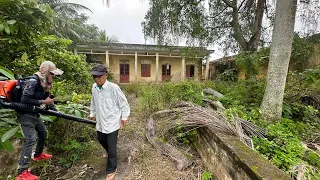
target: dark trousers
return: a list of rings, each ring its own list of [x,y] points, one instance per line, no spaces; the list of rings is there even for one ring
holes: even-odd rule
[[[109,134],[105,134],[98,131],[97,132],[98,139],[99,143],[103,146],[107,153],[108,153],[106,170],[106,174],[109,174],[115,172],[117,167],[117,145],[118,131],[120,130],[117,130]]]
[[[29,167],[33,147],[37,141],[36,149],[34,155],[36,156],[41,154],[42,153],[45,142],[45,140],[47,136],[47,130],[43,122],[38,115],[34,114],[33,115],[27,114],[22,114],[24,115],[19,114],[18,116],[18,120],[21,125],[22,130],[25,138],[22,150],[20,159],[19,161],[18,174],[21,174],[25,169],[26,171]],[[37,131],[37,135],[36,137],[36,133]]]

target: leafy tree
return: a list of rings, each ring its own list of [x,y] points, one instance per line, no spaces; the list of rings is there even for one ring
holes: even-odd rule
[[[262,23],[263,15],[269,16],[270,10],[272,13],[271,5],[267,5],[267,0],[240,0],[236,0],[232,1],[228,0],[211,0],[207,1],[197,0],[178,0],[150,0],[150,8],[145,17],[145,21],[142,24],[145,36],[154,38],[161,44],[176,40],[180,37],[187,38],[190,44],[206,45],[218,42],[220,45],[224,46],[224,49],[231,49],[235,51],[240,49],[246,51],[256,51],[260,42],[263,28]],[[268,9],[267,13],[264,9]]]
[[[61,69],[65,72],[61,77],[57,77],[59,81],[64,80],[68,86],[59,88],[69,89],[71,91],[75,91],[79,93],[89,91],[92,79],[89,73],[90,69],[83,55],[75,55],[70,51],[68,51],[68,47],[72,42],[71,40],[59,38],[52,36],[44,36],[40,38],[35,44],[36,50],[29,52],[28,62],[24,64],[17,62],[10,64],[10,67],[14,68],[16,73],[21,74],[25,76],[32,74],[38,70],[39,66],[43,61],[48,60],[53,62]]]
[[[320,33],[319,33],[312,35],[308,37],[307,36],[307,41],[314,44],[318,44],[316,43],[320,44]]]
[[[13,61],[19,60],[25,62],[27,58],[27,52],[35,47],[35,42],[40,35],[46,34],[46,30],[50,27],[53,21],[53,12],[48,5],[43,4],[39,4],[33,0],[1,0],[0,5],[0,64],[5,65]]]
[[[99,33],[99,37],[98,35],[97,41],[110,43],[114,43],[119,42],[117,37],[115,36],[107,36],[105,30],[100,30]]]
[[[84,14],[80,14],[72,20],[76,25],[74,30],[78,35],[78,37],[69,37],[69,39],[73,40],[75,43],[79,41],[89,41],[106,42],[110,43],[114,42],[118,42],[116,37],[111,37],[107,36],[105,30],[100,30],[96,25],[92,24],[87,24],[87,22],[89,18],[88,16]]]
[[[318,29],[320,10],[319,12],[320,6],[319,0],[300,0],[299,2],[298,0],[297,14],[297,18],[298,16],[301,23],[301,25],[299,31],[299,35],[303,35],[301,36],[304,37],[311,36],[311,35],[319,33],[319,29]]]
[[[68,2],[68,0],[40,0],[41,3],[45,4],[49,4],[52,9],[56,12],[57,12],[57,16],[59,17],[59,15],[66,15],[69,17],[71,17],[79,13],[77,12],[85,10],[91,12],[91,10],[85,6],[84,6],[80,4]]]
[[[105,30],[101,30],[95,25],[91,24],[87,24],[89,17],[84,13],[80,13],[84,11],[89,12],[93,12],[88,8],[80,4],[68,2],[68,0],[41,0],[40,2],[49,4],[55,13],[54,24],[50,30],[49,33],[57,36],[61,38],[71,39],[75,43],[82,41],[89,41],[112,42],[118,42],[114,38],[106,36]]]
[[[80,28],[78,23],[75,22],[75,19],[79,16],[79,12],[84,10],[88,11],[92,11],[88,8],[82,5],[75,3],[71,3],[65,0],[40,0],[41,4],[42,3],[50,4],[49,5],[53,10],[55,12],[54,25],[49,32],[58,36],[58,37],[67,38],[74,40],[78,40],[82,38],[80,34],[75,30]]]
[[[91,79],[88,73],[88,67],[83,57],[73,55],[72,52],[68,51],[68,45],[70,45],[72,41],[65,39],[61,39],[51,36],[46,35],[46,33],[52,26],[54,12],[50,8],[48,5],[42,4],[38,4],[37,1],[21,0],[5,0],[0,2],[0,39],[1,37],[0,51],[1,65],[11,70],[16,74],[20,74],[25,76],[32,74],[37,71],[41,62],[45,60],[50,60],[54,62],[66,72],[63,77],[65,80],[73,81],[78,84],[82,84],[87,85]]]
[[[150,7],[142,23],[144,36],[154,38],[160,44],[169,44],[175,42],[181,38],[187,39],[189,44],[203,45],[212,44],[218,44],[222,49],[236,52],[239,50],[253,52],[257,50],[259,46],[269,45],[275,12],[275,0],[210,0],[206,1],[202,0],[149,0]],[[301,1],[298,4],[299,11],[297,16],[302,23],[301,33],[303,34],[303,37],[318,33],[317,29],[320,5],[318,0]],[[106,4],[111,0],[105,0]]]
[[[293,40],[291,55],[291,61],[293,61],[297,68],[297,70],[298,68],[301,72],[303,68],[303,62],[307,61],[312,55],[314,51],[313,50],[314,47],[313,47],[312,43],[308,42],[307,38],[302,38],[297,34],[295,34]]]
[[[289,64],[294,33],[295,16],[296,12],[297,4],[297,0],[282,0],[277,2],[276,9],[275,24],[273,32],[269,63],[268,67],[267,82],[264,97],[261,106],[261,110],[262,118],[269,121],[277,121],[281,120],[282,114],[282,108],[285,85]]]

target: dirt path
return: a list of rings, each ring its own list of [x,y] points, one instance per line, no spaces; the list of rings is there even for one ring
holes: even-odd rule
[[[187,169],[183,171],[178,171],[173,161],[168,157],[157,151],[147,140],[145,136],[145,127],[146,117],[142,117],[141,113],[138,112],[134,97],[129,97],[128,99],[132,110],[132,114],[126,127],[119,131],[118,148],[118,166],[116,180],[139,179],[157,180],[172,179],[201,179],[203,168],[202,160],[198,156],[198,154],[193,154],[193,164]],[[102,157],[104,151],[96,139],[90,143],[91,151],[85,154],[86,157],[81,156],[81,160],[72,165],[72,167],[68,169],[57,165],[57,156],[52,160],[44,162],[32,162],[31,167],[33,172],[40,177],[40,180],[104,180],[106,176],[105,173],[106,159]],[[16,157],[13,162],[17,161]]]
[[[194,157],[194,163],[187,169],[183,171],[178,171],[173,161],[168,157],[162,154],[149,144],[145,137],[144,123],[145,121],[141,119],[131,117],[130,121],[125,128],[120,131],[118,145],[118,167],[116,180],[133,179],[163,180],[164,179],[201,179],[201,176],[203,167],[201,159],[198,157]],[[57,170],[55,175],[59,175],[54,177],[51,175],[41,177],[41,179],[66,179],[73,180],[77,179],[90,180],[105,180],[105,175],[104,171],[105,167],[106,159],[102,157],[103,151],[101,147],[98,150],[90,152],[88,157],[81,161],[76,163],[66,172]],[[94,142],[95,146],[99,147],[98,143]]]
[[[136,108],[137,106],[135,97],[129,96],[128,100],[130,104],[132,112],[127,126],[119,131],[118,148],[118,166],[116,180],[137,179],[159,180],[170,179],[201,179],[203,168],[203,164],[198,154],[194,154],[193,158],[194,162],[189,168],[183,171],[177,170],[173,161],[168,157],[159,152],[149,143],[145,137],[145,126],[146,118],[141,115]],[[106,161],[102,156],[104,151],[97,142],[94,142],[98,148],[98,150],[91,152],[87,158],[73,166],[64,177],[63,179],[105,180],[105,175],[104,170],[106,166]]]

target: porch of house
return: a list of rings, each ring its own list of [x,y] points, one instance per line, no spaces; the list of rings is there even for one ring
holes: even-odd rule
[[[109,71],[113,76],[113,81],[117,83],[147,82],[175,81],[182,81],[189,78],[193,78],[197,80],[203,79],[202,74],[202,60],[204,56],[196,55],[192,57],[188,57],[182,56],[180,51],[182,47],[162,47],[151,45],[139,45],[115,43],[113,44],[101,45],[97,46],[87,45],[77,45],[74,49],[74,54],[85,54],[89,62],[105,64]],[[208,59],[206,61],[208,64]]]

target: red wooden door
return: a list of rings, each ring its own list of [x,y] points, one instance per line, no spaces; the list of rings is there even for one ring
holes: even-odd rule
[[[186,65],[186,74],[185,74],[187,78],[194,77],[194,68],[195,70],[194,65]]]
[[[169,64],[165,64],[163,65],[162,66],[162,81],[169,79],[171,75],[171,65]]]
[[[120,83],[127,83],[131,82],[129,80],[130,75],[129,74],[129,64],[120,64]]]

